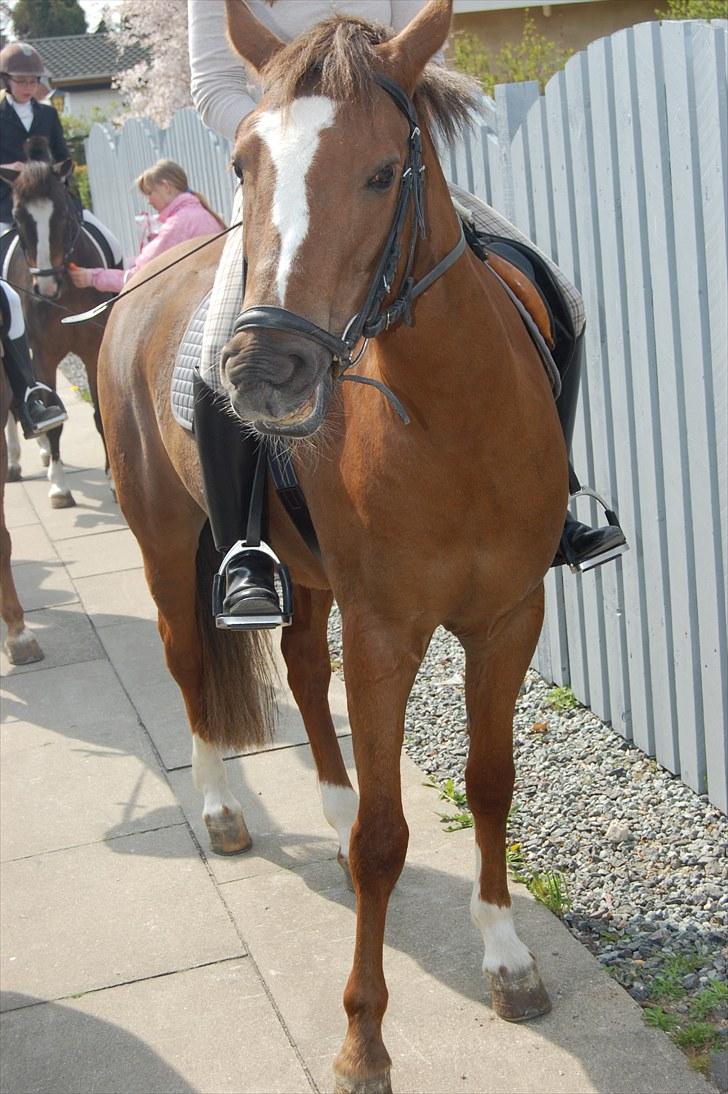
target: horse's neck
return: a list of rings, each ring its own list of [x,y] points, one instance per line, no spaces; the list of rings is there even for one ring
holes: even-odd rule
[[[444,415],[451,421],[454,403],[460,404],[463,414],[481,417],[484,403],[492,403],[493,395],[502,389],[509,360],[513,355],[508,331],[515,318],[502,310],[503,301],[483,269],[466,248],[465,253],[415,301],[413,309],[414,323],[412,328],[402,324],[378,351],[379,365],[397,390],[429,408],[430,416],[442,405]],[[425,276],[455,247],[460,237],[460,224],[444,179],[439,170],[428,178],[427,213],[427,238],[418,242],[414,272],[415,282]]]

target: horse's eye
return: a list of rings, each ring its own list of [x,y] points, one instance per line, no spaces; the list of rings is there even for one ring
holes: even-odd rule
[[[236,175],[241,182],[243,181],[243,170],[237,161],[233,161],[233,168]]]
[[[394,168],[391,165],[380,168],[378,172],[368,180],[367,186],[372,189],[379,191],[386,191],[391,186],[395,173]]]

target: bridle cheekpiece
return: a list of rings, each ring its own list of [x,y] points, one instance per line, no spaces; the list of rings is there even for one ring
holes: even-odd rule
[[[422,161],[422,139],[413,102],[400,86],[384,75],[377,75],[374,80],[391,98],[407,119],[409,126],[407,155],[401,179],[396,210],[378,265],[361,309],[349,320],[341,336],[335,335],[296,313],[271,305],[258,305],[243,310],[234,322],[233,335],[255,329],[267,329],[300,335],[318,343],[334,355],[335,379],[354,381],[375,386],[384,393],[405,423],[409,421],[408,415],[395,395],[381,382],[373,378],[345,374],[361,358],[369,340],[403,322],[412,326],[412,302],[453,265],[466,248],[466,241],[461,227],[459,240],[453,249],[417,283],[412,276],[417,240],[426,238],[427,232],[424,207],[425,166]],[[396,298],[385,308],[385,299],[390,296],[402,253],[402,238],[410,204],[413,211],[413,222],[405,266]],[[355,347],[363,339],[363,346],[353,357]]]

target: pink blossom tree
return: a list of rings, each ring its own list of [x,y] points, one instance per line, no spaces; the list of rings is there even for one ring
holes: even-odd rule
[[[175,111],[182,107],[191,105],[187,8],[186,0],[125,0],[119,7],[111,8],[111,12],[120,19],[117,27],[109,26],[120,50],[133,45],[141,46],[147,53],[147,58],[118,74],[114,82],[127,109],[121,120],[133,116],[147,116],[161,126],[168,125]]]

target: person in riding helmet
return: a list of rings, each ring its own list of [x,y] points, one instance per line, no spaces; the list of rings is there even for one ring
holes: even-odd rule
[[[200,370],[195,389],[194,426],[213,539],[223,559],[224,600],[216,621],[218,627],[266,627],[284,622],[274,583],[273,561],[265,543],[262,550],[242,543],[258,454],[258,442],[235,422],[212,392],[220,386],[220,356],[243,300],[242,228],[229,234],[216,275],[205,325]],[[226,41],[225,0],[187,0],[192,99],[206,125],[233,143],[240,121],[255,108],[260,91]],[[257,20],[286,42],[333,14],[358,17],[401,31],[422,9],[428,0],[309,0],[268,0],[250,5]],[[576,520],[567,511],[562,541],[553,565],[567,563],[575,570],[587,569],[616,557],[628,548],[621,527],[611,524],[594,529]],[[548,257],[541,254],[559,285],[570,315],[575,347],[561,372],[562,393],[556,403],[568,449],[571,445],[583,353],[585,317],[580,294]],[[534,246],[506,218],[474,196],[457,190],[457,201],[475,228],[490,235]],[[231,223],[242,220],[242,185],[237,192]],[[579,483],[570,467],[570,489],[576,493]]]
[[[71,158],[58,113],[55,108],[42,102],[49,92],[41,81],[46,72],[38,50],[28,43],[17,41],[7,44],[0,52],[0,165],[20,172],[27,161],[26,143],[30,137],[41,136],[47,139],[54,162],[59,163]],[[13,226],[12,209],[12,186],[6,180],[0,180],[0,235]],[[122,257],[121,245],[112,232],[88,210],[82,209],[83,219],[97,228],[106,239],[115,264],[120,264]]]
[[[61,424],[69,416],[58,394],[46,385],[38,382],[35,377],[25,331],[25,326],[19,295],[5,282],[0,279],[0,340],[3,362],[13,396],[13,408],[16,413],[25,437],[35,437]]]

